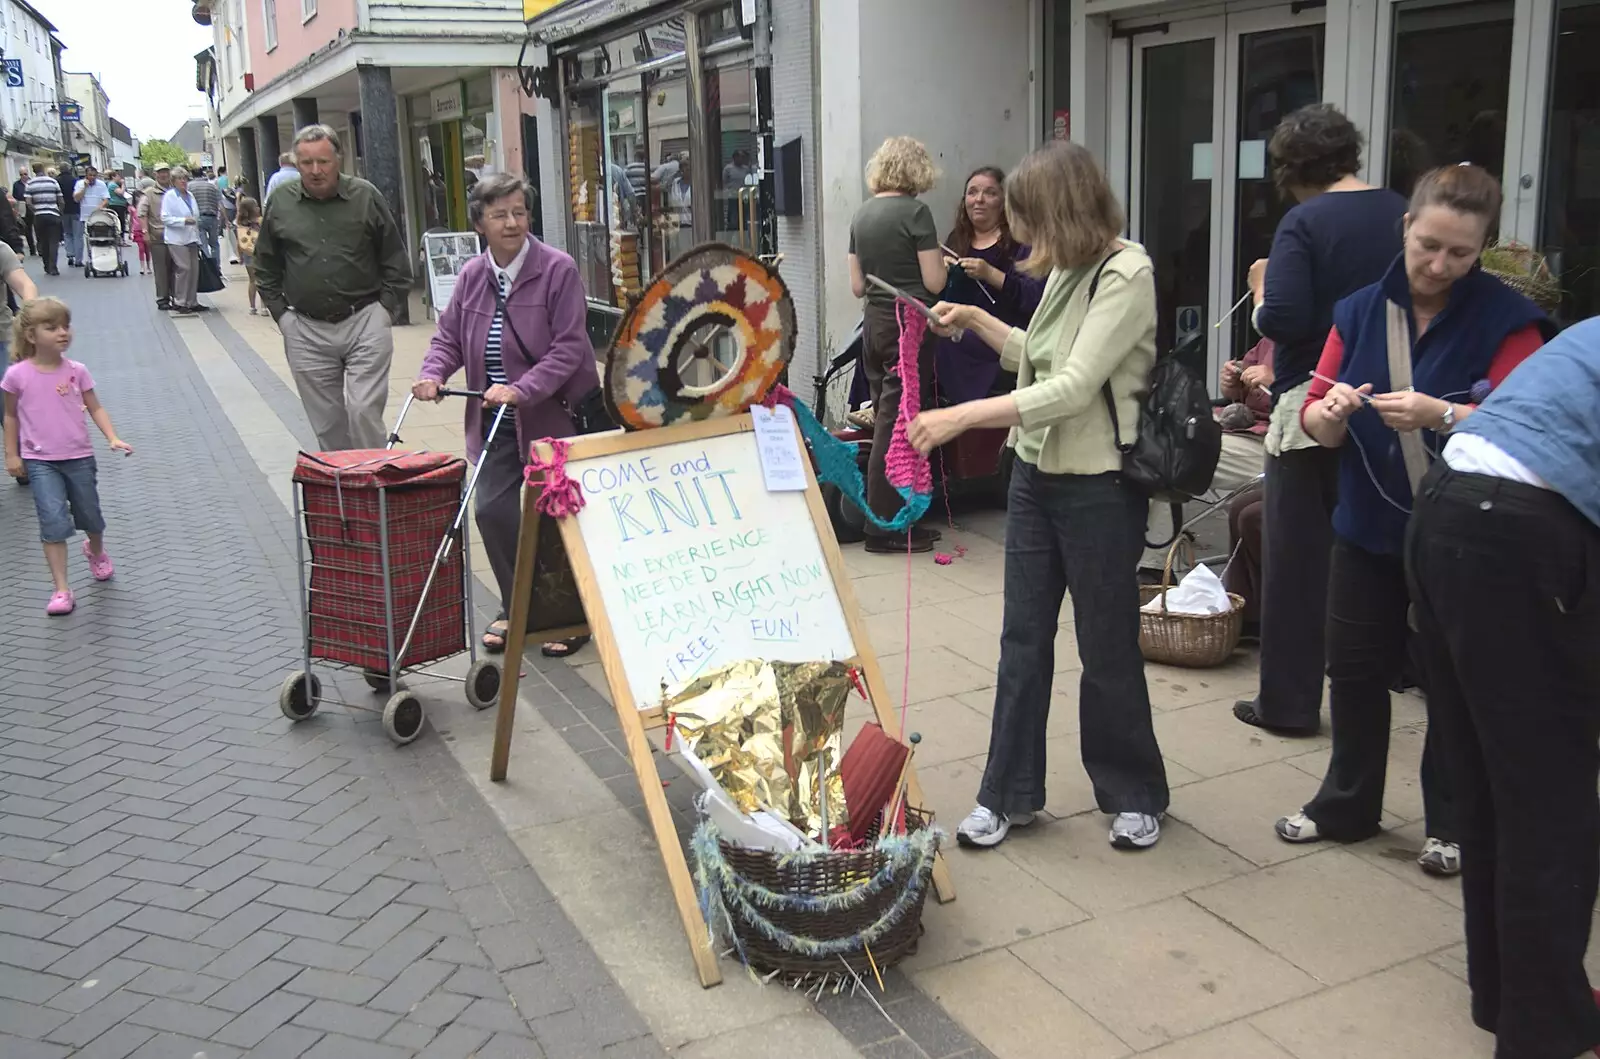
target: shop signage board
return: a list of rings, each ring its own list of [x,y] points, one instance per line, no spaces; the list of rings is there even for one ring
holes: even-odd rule
[[[429,288],[429,306],[435,316],[443,313],[448,305],[457,277],[468,261],[479,253],[478,236],[472,232],[427,232],[423,237],[425,263]]]
[[[7,88],[23,88],[25,83],[22,59],[8,58],[4,60],[5,84]]]
[[[433,120],[441,122],[460,119],[464,114],[464,94],[462,82],[457,81],[450,84],[433,89],[430,95]]]
[[[769,492],[760,447],[774,444],[770,433],[758,440],[750,414],[629,433],[617,431],[571,439],[564,473],[581,488],[586,504],[576,515],[554,520],[537,513],[535,489],[525,491],[506,658],[520,659],[533,611],[542,606],[536,557],[549,554],[539,539],[557,526],[586,622],[545,634],[549,639],[592,633],[701,982],[710,987],[721,977],[645,732],[666,725],[659,708],[664,686],[674,687],[731,662],[754,658],[778,661],[848,660],[859,668],[884,731],[899,733],[899,719],[867,637],[820,492],[792,419],[785,417],[806,487]],[[517,665],[506,665],[489,777],[506,779],[519,678]],[[942,858],[935,866],[934,883],[940,901],[955,896]],[[925,805],[914,772],[908,776],[911,803]],[[544,461],[554,454],[548,441],[534,444]]]

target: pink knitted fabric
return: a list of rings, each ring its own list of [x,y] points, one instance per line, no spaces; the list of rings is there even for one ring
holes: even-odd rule
[[[918,365],[919,352],[927,329],[926,319],[915,309],[897,302],[895,308],[900,331],[898,372],[902,385],[900,407],[886,455],[886,476],[889,483],[899,489],[925,495],[932,492],[931,462],[912,447],[907,432],[909,423],[919,414],[921,398]]]
[[[542,489],[536,504],[538,511],[559,518],[574,515],[584,507],[586,502],[578,482],[568,477],[565,469],[570,442],[564,439],[545,438],[552,449],[552,458],[547,462],[538,455],[538,445],[531,446],[528,465],[525,470],[525,484]]]

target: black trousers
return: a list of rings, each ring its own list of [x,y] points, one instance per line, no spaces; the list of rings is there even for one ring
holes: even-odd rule
[[[869,303],[865,311],[863,340],[864,344],[863,366],[867,376],[874,412],[874,435],[869,458],[867,481],[868,504],[881,519],[889,520],[903,505],[903,499],[886,477],[886,456],[900,407],[903,384],[898,372],[899,354],[899,329],[894,307]],[[937,336],[929,329],[919,349],[918,368],[922,408],[930,408]],[[885,532],[868,521],[864,531],[870,535],[881,535]]]
[[[35,228],[35,218],[31,209],[24,214],[19,223],[25,238],[29,254],[37,253],[37,246]]]
[[[1303,808],[1325,836],[1340,841],[1358,841],[1380,832],[1392,720],[1391,689],[1407,667],[1410,600],[1402,557],[1373,554],[1342,540],[1336,540],[1331,558],[1326,625],[1326,648],[1333,744],[1328,770],[1316,797]],[[1438,737],[1430,725],[1421,762],[1421,781],[1427,835],[1446,841],[1456,841],[1452,785],[1437,745]]]
[[[38,244],[38,251],[47,274],[55,274],[59,271],[58,254],[63,232],[61,217],[45,214],[34,217],[33,222]]]
[[[1018,459],[1010,482],[1005,537],[1004,604],[1001,653],[987,762],[977,801],[995,813],[1039,811],[1045,804],[1046,732],[1054,669],[1054,647],[1064,595],[1071,592],[1082,671],[1079,698],[1081,755],[1101,811],[1159,814],[1167,809],[1169,792],[1161,754],[1154,731],[1139,639],[1137,560],[1142,548],[1149,499],[1116,475],[1050,475]]]
[[[1264,504],[1262,522],[1262,578],[1259,607],[1261,631],[1257,712],[1266,723],[1278,727],[1312,729],[1320,723],[1325,663],[1324,647],[1330,552],[1333,540],[1331,518],[1337,499],[1338,451],[1318,447],[1289,451],[1266,459]]]
[[[1466,930],[1473,1020],[1497,1036],[1496,1059],[1572,1059],[1600,1043],[1600,1016],[1583,967],[1600,879],[1600,750],[1600,530],[1556,493],[1508,481],[1451,471],[1440,462],[1424,481],[1409,529],[1408,567],[1416,595],[1431,717],[1458,788]]]

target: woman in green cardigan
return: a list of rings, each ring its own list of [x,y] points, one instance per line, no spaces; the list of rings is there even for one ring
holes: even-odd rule
[[[1004,367],[1019,374],[1014,393],[921,413],[909,427],[910,441],[924,454],[971,428],[1012,427],[1016,460],[1009,490],[1006,532],[1003,629],[990,748],[976,807],[957,829],[961,845],[989,848],[1003,840],[1011,827],[1029,825],[1045,804],[1046,730],[1062,599],[1070,591],[1082,669],[1079,700],[1082,756],[1101,811],[1113,816],[1109,841],[1119,849],[1145,849],[1156,843],[1170,794],[1156,737],[1139,645],[1137,562],[1142,549],[1148,498],[1120,475],[1121,457],[1101,389],[1110,384],[1125,442],[1131,442],[1139,419],[1138,397],[1155,359],[1156,310],[1151,261],[1142,247],[1121,239],[1122,212],[1093,156],[1077,144],[1052,143],[1027,156],[1007,182],[1007,209],[1015,236],[1034,248],[1022,268],[1049,278],[1028,330],[1011,327],[976,306],[940,302],[933,310],[945,331],[970,330],[999,352]]]

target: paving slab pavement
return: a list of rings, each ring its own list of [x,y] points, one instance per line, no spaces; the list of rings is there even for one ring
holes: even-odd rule
[[[760,1055],[775,1040],[805,1041],[818,1055],[1026,1057],[1048,1055],[1331,1059],[1336,1056],[1491,1055],[1493,1042],[1467,1021],[1458,886],[1423,877],[1412,862],[1422,838],[1415,772],[1425,714],[1417,696],[1397,696],[1386,834],[1350,848],[1286,847],[1270,835],[1271,821],[1311,796],[1326,760],[1327,739],[1283,740],[1232,722],[1227,709],[1255,683],[1254,658],[1247,650],[1213,671],[1147,667],[1158,731],[1175,789],[1162,845],[1135,856],[1110,851],[1076,754],[1077,663],[1070,606],[1063,611],[1051,726],[1050,802],[1043,824],[986,853],[951,852],[958,901],[928,909],[921,949],[889,978],[884,1017],[862,998],[830,997],[816,1005],[751,985],[726,964],[727,985],[706,993],[697,989],[670,906],[592,650],[565,664],[530,658],[527,702],[520,717],[511,783],[491,786],[485,778],[489,723],[445,693],[427,703],[448,760],[480,794],[661,1047],[694,1055]],[[970,552],[953,566],[913,565],[910,635],[905,629],[906,560],[847,550],[846,559],[893,692],[907,699],[908,724],[924,733],[922,776],[930,803],[948,827],[969,809],[984,757],[999,629],[1002,514],[976,511],[962,516],[958,535]],[[271,323],[244,315],[240,288],[217,295],[221,318],[178,324],[215,397],[244,379],[257,394],[227,408],[258,475],[280,465],[284,440],[303,430]],[[420,361],[429,327],[397,329],[392,412]],[[459,450],[454,408],[422,408],[413,445]],[[668,789],[680,827],[688,825],[687,784]],[[379,734],[367,731],[380,761],[394,755]]]

